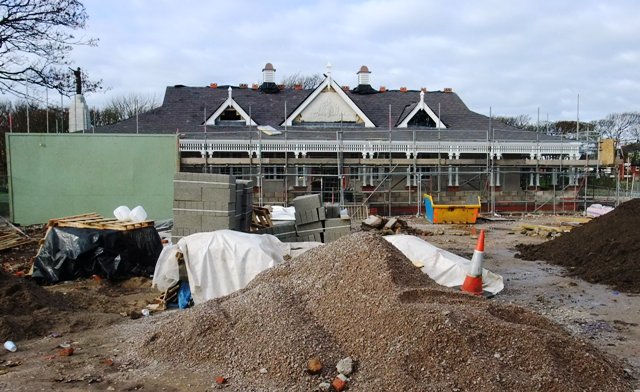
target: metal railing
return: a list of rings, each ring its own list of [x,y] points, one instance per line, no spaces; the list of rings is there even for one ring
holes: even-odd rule
[[[433,141],[425,142],[372,140],[366,141],[306,140],[296,140],[288,141],[263,139],[239,142],[235,140],[180,139],[180,152],[197,152],[211,157],[213,153],[224,152],[241,152],[258,156],[265,152],[278,153],[293,152],[298,155],[304,156],[309,153],[328,153],[349,152],[362,154],[363,158],[372,157],[376,153],[403,153],[408,157],[420,154],[441,154],[451,159],[458,159],[464,154],[488,154],[497,159],[501,159],[504,154],[529,155],[529,159],[543,159],[547,157],[558,156],[564,159],[579,159],[581,142],[544,142],[504,141],[500,140],[482,141]]]

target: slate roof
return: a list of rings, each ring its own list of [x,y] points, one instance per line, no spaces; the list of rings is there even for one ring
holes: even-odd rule
[[[183,134],[190,138],[202,138],[204,133],[203,120],[215,112],[228,98],[228,86],[203,87],[169,86],[166,90],[162,106],[138,116],[137,131],[143,134]],[[396,128],[420,100],[420,90],[405,91],[389,90],[382,93],[361,95],[348,90],[344,93],[368,116],[377,128],[367,128],[344,124],[344,128],[357,139],[373,139],[388,138],[389,114],[390,109],[393,137],[396,141],[409,136],[410,141],[413,136],[412,129]],[[440,112],[441,121],[448,127],[440,131],[440,140],[485,140],[490,121],[488,117],[471,111],[455,92],[425,92],[424,101],[437,116]],[[285,120],[285,102],[288,117],[314,90],[283,89],[277,93],[265,93],[259,90],[232,86],[232,98],[247,112],[258,125],[269,125],[277,129],[285,129],[280,126]],[[288,137],[292,140],[298,137],[326,139],[335,139],[336,124],[311,124],[288,127]],[[495,138],[500,140],[536,141],[536,134],[499,123],[494,120]],[[227,139],[234,138],[243,139],[245,134],[249,135],[249,126],[207,126],[207,137],[211,139]],[[131,118],[115,124],[96,128],[98,133],[136,133],[136,118]],[[438,131],[433,128],[417,129],[416,140],[438,140]],[[539,134],[539,140],[560,140],[555,137]]]
[[[443,129],[439,131],[432,129],[415,129],[415,140],[419,142],[435,141],[439,140],[444,141],[487,141],[487,130],[451,130]],[[260,137],[264,140],[285,140],[285,131],[279,135],[269,136],[265,134],[259,135],[256,128],[243,127],[234,129],[228,127],[216,132],[182,134],[188,138],[194,138],[214,140],[255,140]],[[294,127],[289,127],[286,132],[288,141],[296,140],[324,141],[329,140],[336,140],[340,128],[331,128],[301,129]],[[389,131],[385,129],[357,128],[343,128],[341,138],[345,141],[352,140],[357,141],[366,140],[387,143],[389,139]],[[536,142],[536,134],[530,131],[495,129],[490,138],[497,141],[508,141],[515,142],[519,141]],[[412,128],[396,129],[391,130],[391,138],[393,142],[413,142],[414,133]],[[541,142],[548,141],[560,141],[560,138],[540,133],[537,140]]]

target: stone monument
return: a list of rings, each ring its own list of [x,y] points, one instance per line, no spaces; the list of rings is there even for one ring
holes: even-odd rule
[[[82,77],[80,68],[79,67],[75,70],[71,69],[74,74],[75,78],[76,93],[75,94],[71,101],[69,109],[69,133],[80,132],[84,132],[90,130],[91,126],[90,124],[89,109],[85,99],[82,93]]]

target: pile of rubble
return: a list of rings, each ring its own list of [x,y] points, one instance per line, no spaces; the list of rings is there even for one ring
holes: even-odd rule
[[[410,226],[407,222],[399,218],[391,217],[393,218],[387,218],[376,215],[371,215],[363,221],[361,227],[363,231],[376,231],[383,235],[404,234],[427,236],[434,234],[431,232]]]
[[[610,361],[588,343],[575,338],[547,319],[521,307],[500,304],[440,287],[414,267],[406,257],[377,233],[359,231],[261,273],[244,289],[185,311],[162,315],[131,339],[134,358],[143,358],[151,364],[158,361],[208,376],[233,390],[276,390],[303,391],[347,388],[351,391],[531,390],[572,391],[594,390],[627,391],[631,389],[620,365]]]

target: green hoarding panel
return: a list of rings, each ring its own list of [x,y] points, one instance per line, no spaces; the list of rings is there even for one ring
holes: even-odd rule
[[[147,211],[149,219],[158,220],[172,218],[173,177],[178,168],[178,150],[177,137],[172,135],[115,135],[93,134],[6,134],[11,217],[14,223],[25,225],[43,223],[52,218],[94,212],[100,213],[106,217],[113,217],[113,210],[122,204],[131,208],[140,205]]]

